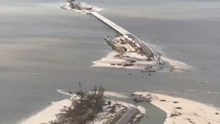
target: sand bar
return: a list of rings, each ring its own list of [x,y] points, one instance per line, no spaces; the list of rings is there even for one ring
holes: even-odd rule
[[[167,117],[165,121],[165,124],[220,124],[220,110],[216,108],[197,102],[190,100],[185,99],[171,96],[153,93],[151,93],[152,101],[151,103],[154,105],[158,107],[167,113]],[[146,92],[135,92],[135,94],[140,94],[144,96],[147,96],[148,93]]]

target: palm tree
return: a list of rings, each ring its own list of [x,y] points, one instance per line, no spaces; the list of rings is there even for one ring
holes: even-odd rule
[[[80,97],[81,100],[84,99],[84,98],[86,94],[86,93],[81,90],[79,91],[78,92],[77,90],[76,95]]]
[[[95,85],[93,89],[94,95],[93,93],[95,99],[97,91],[97,86]]]
[[[96,98],[95,101],[95,106],[97,107],[101,105],[98,103],[102,103],[104,95],[105,89],[105,88],[100,85],[98,89],[98,93]]]

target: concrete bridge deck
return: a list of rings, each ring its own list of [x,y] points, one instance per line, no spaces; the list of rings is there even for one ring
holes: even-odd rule
[[[135,115],[139,113],[139,110],[138,109],[134,107],[130,107],[127,111],[120,119],[116,124],[128,124],[129,122],[134,116]]]
[[[100,20],[105,23],[118,32],[123,35],[129,34],[131,33],[127,31],[113,22],[99,14],[100,13],[92,12],[91,13],[91,14]]]
[[[143,51],[147,57],[153,57],[155,59],[159,59],[159,56],[144,42],[138,38],[134,35],[129,32],[116,24],[108,19],[99,14],[100,13],[95,12],[91,12],[91,14],[100,20],[105,23],[112,28],[124,36],[128,38],[130,38],[141,47]]]

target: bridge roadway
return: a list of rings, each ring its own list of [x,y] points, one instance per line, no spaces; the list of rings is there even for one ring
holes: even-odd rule
[[[139,110],[137,108],[133,107],[129,107],[129,109],[127,111],[120,119],[116,124],[128,124],[129,122],[134,116],[135,115],[139,113]]]
[[[95,12],[91,12],[91,14],[100,20],[105,23],[112,28],[124,36],[128,38],[128,37],[130,38],[140,46],[147,57],[152,57],[156,59],[159,59],[159,56],[144,42],[138,38],[134,35],[124,29],[108,19],[99,14],[100,13]]]

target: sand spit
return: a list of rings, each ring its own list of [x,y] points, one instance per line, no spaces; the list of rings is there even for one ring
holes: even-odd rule
[[[119,54],[116,52],[110,52],[107,56],[101,59],[102,60],[93,61],[93,63],[92,67],[109,67],[113,68],[130,69],[147,69],[145,68],[151,66],[153,70],[155,70],[158,72],[171,72],[169,71],[176,72],[180,72],[185,71],[191,69],[191,66],[188,65],[182,62],[181,62],[174,60],[161,56],[161,58],[165,63],[164,65],[160,65],[157,61],[151,60],[153,61],[147,61],[147,57],[138,55],[139,54],[133,53],[125,53],[123,56],[125,57],[118,58],[114,57]],[[134,60],[136,62],[131,66],[122,66],[130,60]]]
[[[156,106],[158,107],[167,113],[167,117],[165,120],[164,124],[220,124],[220,110],[217,109],[213,107],[200,103],[194,101],[176,97],[165,95],[153,93],[152,92],[150,96],[152,99],[151,103]],[[147,92],[136,92],[133,94],[136,94],[141,95],[145,97],[149,97],[149,96]]]
[[[139,109],[141,113],[145,114],[146,113],[146,109],[145,108],[141,106],[137,106],[138,110]]]
[[[187,70],[192,68],[192,67],[182,62],[175,60],[167,58],[168,57],[161,56],[162,60],[169,63],[170,65],[171,66],[176,69],[183,70]]]
[[[112,92],[106,91],[104,93],[105,96],[112,96],[122,98],[129,98],[127,97],[129,96],[123,95],[123,93]]]

